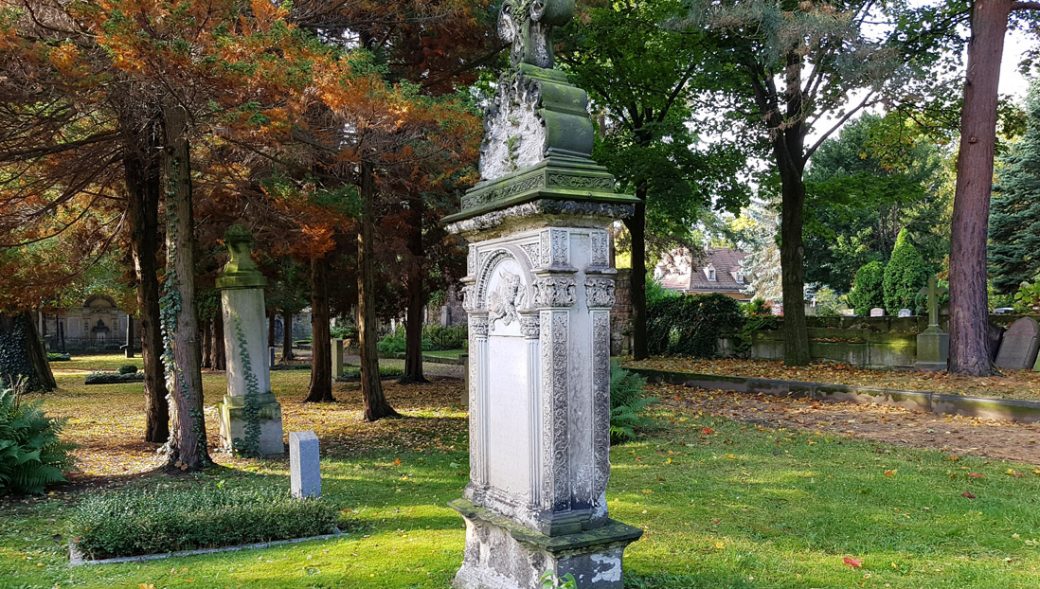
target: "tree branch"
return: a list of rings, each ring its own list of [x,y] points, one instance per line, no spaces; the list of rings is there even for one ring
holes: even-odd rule
[[[1013,3],[1011,7],[1011,11],[1024,10],[1040,10],[1040,2],[1019,1]]]

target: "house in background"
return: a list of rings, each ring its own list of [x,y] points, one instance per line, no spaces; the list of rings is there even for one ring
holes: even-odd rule
[[[689,294],[721,294],[743,302],[751,301],[752,295],[747,292],[749,288],[742,269],[742,263],[747,254],[738,250],[730,249],[711,249],[698,256],[693,255],[686,247],[664,254],[655,268],[654,277],[664,288]]]

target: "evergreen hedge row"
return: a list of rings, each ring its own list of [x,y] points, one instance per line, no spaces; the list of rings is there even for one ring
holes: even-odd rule
[[[724,295],[710,294],[659,298],[649,301],[647,307],[647,327],[648,347],[651,355],[668,355],[710,358],[718,355],[718,340],[722,337],[741,335],[745,319],[738,302]]]

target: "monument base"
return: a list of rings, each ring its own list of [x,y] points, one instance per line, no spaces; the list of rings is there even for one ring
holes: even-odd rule
[[[463,498],[449,504],[465,518],[467,528],[464,561],[453,582],[454,589],[535,589],[543,586],[541,581],[546,572],[561,579],[569,574],[575,578],[577,589],[623,589],[622,566],[623,553],[627,545],[641,537],[642,530],[610,519],[602,526],[591,530],[559,536],[549,536],[530,529]]]
[[[266,393],[258,397],[257,410],[260,429],[259,442],[259,453],[265,456],[282,456],[285,452],[281,408],[274,394]],[[222,447],[227,451],[234,451],[236,439],[240,445],[245,438],[247,423],[245,397],[225,395],[223,402],[219,405],[220,413],[220,432]]]
[[[916,370],[927,371],[947,371],[949,352],[949,335],[937,327],[930,327],[917,336],[917,360],[914,365]]]

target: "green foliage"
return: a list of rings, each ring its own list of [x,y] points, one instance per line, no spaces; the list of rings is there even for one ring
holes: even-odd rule
[[[398,366],[385,366],[381,365],[379,368],[380,378],[397,378],[403,376],[404,372],[402,368]],[[348,380],[355,380],[360,378],[360,367],[356,366],[345,366],[341,375],[341,378]]]
[[[913,311],[918,292],[928,283],[929,269],[917,249],[910,240],[908,232],[904,229],[899,235],[890,260],[884,271],[884,295],[885,307],[889,313],[895,315],[901,308],[909,308]]]
[[[562,577],[558,577],[551,571],[545,571],[539,579],[539,589],[578,589],[576,578],[569,572]]]
[[[406,347],[406,333],[404,327],[399,327],[385,335],[377,342],[377,348],[380,356],[389,358],[396,357],[405,353]],[[429,349],[430,343],[424,339],[422,346],[424,350]]]
[[[47,358],[49,362],[64,362],[71,361],[72,357],[66,353],[48,352]]]
[[[338,510],[324,500],[303,500],[292,498],[284,488],[226,488],[222,483],[212,484],[200,483],[188,488],[178,489],[161,485],[154,488],[96,494],[83,499],[70,518],[69,530],[85,557],[96,559],[218,547],[312,536],[333,532],[339,520]]]
[[[427,325],[423,328],[422,351],[455,350],[465,348],[468,344],[468,330],[465,325],[453,326]],[[406,331],[403,325],[382,337],[377,344],[379,354],[384,357],[398,357],[406,352]]]
[[[650,423],[650,419],[644,413],[646,408],[651,404],[656,403],[656,399],[647,397],[645,388],[646,382],[641,375],[624,369],[615,360],[611,363],[610,384],[611,406],[610,435],[612,444],[618,444],[634,439],[638,429]]]
[[[145,381],[145,374],[141,372],[126,373],[97,371],[99,372],[92,372],[85,377],[84,384],[89,385],[114,384],[140,382]]]
[[[131,364],[127,364],[120,366],[117,372],[121,375],[134,374],[138,372],[138,366]]]
[[[1027,101],[1028,126],[1024,136],[999,163],[997,181],[994,187],[989,229],[989,273],[996,291],[1005,294],[1016,293],[1021,283],[1030,280],[1040,272],[1040,176],[1040,82],[1034,82]]]
[[[1040,277],[1031,282],[1023,282],[1013,296],[1013,306],[1016,312],[1023,313],[1035,313],[1040,312]]]
[[[63,472],[72,466],[71,445],[60,440],[60,434],[65,421],[46,416],[40,407],[40,402],[23,403],[17,391],[13,389],[0,390],[0,496],[8,494],[42,494],[47,486],[65,481]]]
[[[817,316],[822,317],[835,317],[840,316],[840,310],[842,306],[840,302],[840,298],[834,290],[828,287],[821,287],[815,290],[813,298]]]
[[[648,274],[646,282],[645,294],[647,305],[658,303],[666,300],[680,297],[682,294],[676,291],[664,288],[662,284]]]
[[[855,311],[857,315],[864,316],[869,314],[870,309],[884,306],[884,286],[885,266],[879,261],[873,261],[864,265],[857,270],[852,289],[847,296],[848,303]]]
[[[337,325],[330,328],[330,337],[333,339],[347,339],[356,340],[358,336],[357,326],[352,323],[345,325]]]
[[[659,300],[647,306],[647,330],[649,351],[653,355],[673,355],[711,358],[717,355],[719,337],[738,334],[745,318],[737,301],[724,295],[712,294],[674,297]]]
[[[768,304],[764,299],[756,297],[750,303],[741,303],[741,309],[746,317],[765,316],[769,316],[771,314]]]

